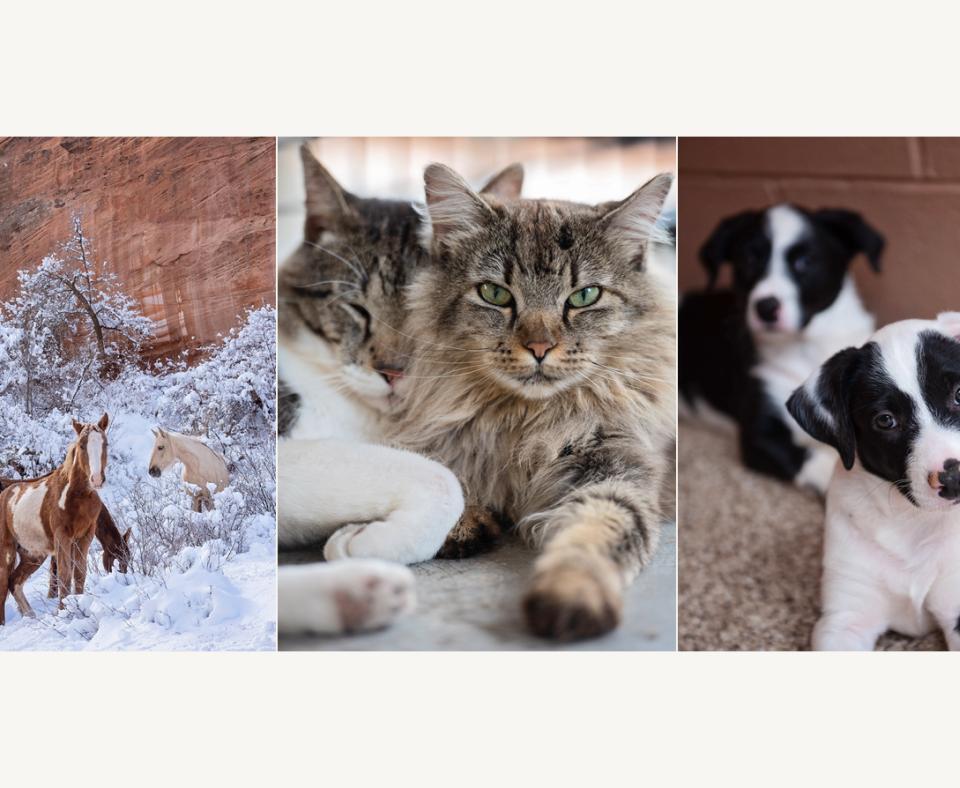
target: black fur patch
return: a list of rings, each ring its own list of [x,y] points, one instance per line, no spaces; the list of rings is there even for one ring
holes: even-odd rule
[[[557,244],[561,250],[568,250],[573,246],[574,240],[573,232],[567,223],[563,223],[560,227],[557,239]]]
[[[286,435],[295,423],[297,418],[300,404],[300,396],[290,389],[283,380],[278,380],[278,433],[281,435]]]

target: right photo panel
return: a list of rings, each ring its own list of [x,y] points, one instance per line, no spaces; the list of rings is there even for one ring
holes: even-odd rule
[[[680,650],[939,650],[960,648],[960,279],[960,139],[906,138],[680,138],[678,154],[680,189],[678,238],[680,415],[678,439],[679,603],[678,641]]]

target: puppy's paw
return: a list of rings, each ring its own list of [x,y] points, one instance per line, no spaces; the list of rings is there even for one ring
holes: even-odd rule
[[[333,571],[343,570],[332,588],[332,595],[342,631],[349,633],[381,629],[391,624],[398,618],[413,611],[415,607],[415,581],[412,572],[404,566],[373,560],[356,559],[330,567]]]
[[[509,524],[503,516],[489,508],[478,506],[468,506],[448,536],[435,557],[442,559],[462,559],[488,551],[501,539]]]
[[[351,557],[350,545],[353,538],[363,532],[366,528],[368,524],[350,524],[341,527],[328,538],[324,546],[323,553],[324,557],[328,562]]]
[[[560,564],[536,573],[531,587],[524,600],[524,613],[530,630],[539,637],[561,641],[573,641],[598,637],[612,630],[619,624],[622,610],[622,591],[614,568],[603,570],[572,564]]]

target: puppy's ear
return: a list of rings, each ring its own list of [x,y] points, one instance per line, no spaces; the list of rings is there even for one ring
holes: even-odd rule
[[[309,145],[305,143],[301,147],[301,157],[303,165],[306,191],[306,221],[305,234],[308,241],[315,241],[323,231],[334,231],[355,216],[351,203],[354,198],[340,186],[330,173],[325,169],[316,157]]]
[[[856,212],[840,209],[825,209],[813,213],[814,220],[831,231],[849,252],[851,259],[858,253],[864,253],[875,273],[881,271],[881,258],[885,245],[885,239]]]
[[[708,273],[708,289],[712,289],[715,285],[722,263],[730,262],[733,246],[743,232],[760,218],[760,211],[747,211],[722,220],[700,249],[700,261]]]
[[[420,234],[424,242],[454,243],[458,238],[471,233],[495,216],[493,209],[477,194],[470,187],[462,177],[445,165],[434,163],[425,168],[424,178],[426,202],[425,225]]]
[[[834,447],[838,452],[845,469],[850,470],[855,462],[855,434],[850,412],[849,393],[851,382],[861,357],[861,350],[854,348],[849,348],[834,355],[798,389],[791,395],[786,405],[788,411],[802,428],[815,439]]]
[[[937,321],[946,333],[960,341],[960,312],[944,312],[937,315]]]
[[[521,195],[524,177],[524,170],[522,165],[515,162],[493,176],[484,186],[481,190],[480,194],[488,194],[506,201],[519,199]]]

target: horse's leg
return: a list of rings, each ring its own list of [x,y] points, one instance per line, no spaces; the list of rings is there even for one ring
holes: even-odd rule
[[[23,617],[36,617],[34,612],[26,598],[23,588],[29,577],[45,562],[46,556],[32,556],[20,551],[20,560],[10,576],[9,583],[9,589],[12,594],[20,612]]]
[[[57,576],[58,578],[56,555],[51,555],[50,569],[48,583],[48,589],[47,598],[51,599],[55,597],[57,592]]]
[[[8,584],[13,564],[16,558],[16,550],[12,540],[8,538],[0,538],[0,625],[5,625],[5,604],[8,591]],[[0,529],[5,529],[6,527],[2,517],[0,515]]]
[[[55,537],[55,550],[54,554],[57,561],[57,582],[59,602],[59,608],[63,610],[64,600],[70,593],[70,585],[73,574],[73,542],[64,535]]]
[[[74,569],[73,573],[74,587],[74,593],[79,595],[84,592],[85,581],[88,567],[87,562],[88,551],[93,537],[93,531],[91,533],[80,540],[74,541]]]

